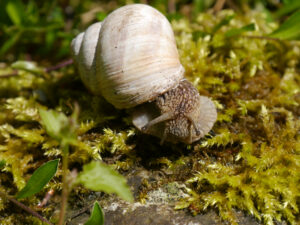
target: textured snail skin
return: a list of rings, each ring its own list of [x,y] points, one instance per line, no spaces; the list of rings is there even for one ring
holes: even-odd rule
[[[202,137],[209,132],[217,118],[217,113],[214,104],[208,97],[200,96],[196,88],[187,80],[183,79],[178,86],[159,96],[154,100],[153,104],[146,108],[142,106],[137,108],[133,115],[133,124],[144,132],[161,138],[161,144],[166,140],[174,143],[179,142],[183,142],[189,144],[200,139]],[[158,115],[150,109],[155,106],[159,112]]]
[[[133,123],[141,132],[161,138],[161,144],[165,141],[191,143],[199,139],[209,132],[216,120],[217,114],[214,104],[209,98],[200,96],[197,90],[191,83],[184,79],[184,69],[180,62],[173,31],[169,22],[159,11],[147,5],[139,4],[132,4],[120,8],[109,14],[105,20],[89,26],[87,30],[79,34],[71,43],[71,49],[74,60],[78,68],[81,79],[90,92],[96,95],[101,95],[118,109],[133,108]]]

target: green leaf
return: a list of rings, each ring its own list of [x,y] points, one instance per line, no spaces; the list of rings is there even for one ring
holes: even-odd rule
[[[90,217],[86,223],[83,225],[103,225],[104,223],[104,215],[102,210],[98,202],[95,202],[94,205],[92,213]]]
[[[52,110],[48,110],[39,109],[39,112],[44,126],[48,134],[53,138],[60,142],[62,142],[65,144],[76,144],[77,140],[75,131],[77,115],[75,111],[74,114],[70,119],[65,115],[62,113]]]
[[[10,20],[11,21],[7,13],[6,9],[7,1],[0,1],[0,24],[10,24]]]
[[[67,118],[64,114],[51,110],[45,111],[47,110],[39,109],[39,112],[44,125],[48,134],[54,138],[59,135],[60,130],[64,123],[66,123],[67,119]]]
[[[22,36],[23,32],[21,29],[20,31],[18,31],[11,37],[3,43],[0,49],[0,55],[3,55],[5,53],[11,48],[19,41]]]
[[[240,28],[238,28],[232,29],[226,32],[225,35],[227,38],[239,35],[245,32],[250,31],[254,31],[255,29],[255,25],[256,24],[252,23],[250,24],[249,24]]]
[[[83,171],[78,175],[76,182],[82,184],[86,187],[94,191],[103,191],[107,193],[115,193],[125,200],[131,202],[133,201],[133,197],[124,177],[110,167],[101,162],[93,161],[83,167]]]
[[[274,17],[277,18],[278,18],[292,12],[297,10],[300,9],[300,1],[298,0],[297,0],[287,3],[282,7],[274,13]]]
[[[166,15],[166,16],[169,21],[182,19],[184,16],[180,13],[176,12],[174,13],[170,13]]]
[[[52,178],[55,174],[57,170],[59,161],[60,160],[56,159],[48,162],[39,167],[33,174],[28,181],[24,188],[17,194],[16,198],[19,199],[29,197],[39,192]]]
[[[288,40],[289,39],[298,39],[300,36],[300,11],[297,11],[292,15],[276,30],[269,35],[270,37],[284,39]]]
[[[193,3],[193,14],[195,15],[199,14],[199,13],[204,11],[210,7],[211,7],[212,3],[213,3],[213,1],[207,0],[194,0],[192,1]]]
[[[21,61],[17,61],[11,65],[13,67],[11,68],[18,69],[28,71],[34,73],[40,74],[43,73],[44,70],[36,65],[37,64],[31,61],[23,61],[19,60]]]
[[[107,17],[107,13],[103,12],[98,12],[96,15],[96,17],[98,21],[102,21]]]
[[[205,7],[204,1],[202,0],[194,0],[193,3],[194,14],[197,14],[204,11]]]
[[[0,160],[0,169],[1,169],[5,166],[6,162],[5,160]]]
[[[19,0],[9,0],[6,6],[6,11],[12,21],[15,25],[21,25],[23,21],[24,17],[24,7],[23,3]]]

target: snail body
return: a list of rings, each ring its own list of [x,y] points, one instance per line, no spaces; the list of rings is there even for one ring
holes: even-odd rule
[[[117,108],[133,108],[133,124],[142,132],[160,137],[164,141],[192,143],[205,135],[212,127],[216,119],[217,114],[214,105],[210,99],[200,95],[195,87],[184,78],[184,69],[180,62],[173,32],[170,23],[159,11],[149,6],[141,4],[135,4],[122,7],[114,11],[101,23],[99,22],[90,26],[84,33],[80,33],[72,42],[71,47],[73,56],[83,83],[93,94],[101,95]]]

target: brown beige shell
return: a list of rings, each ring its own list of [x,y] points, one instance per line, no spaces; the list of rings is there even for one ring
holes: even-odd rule
[[[122,7],[114,11],[100,24],[89,27],[85,33],[78,36],[72,41],[72,49],[75,60],[78,65],[81,77],[86,86],[95,94],[102,94],[106,100],[112,104],[117,108],[130,108],[145,102],[151,101],[159,95],[176,86],[183,77],[184,69],[180,62],[173,32],[170,24],[166,18],[158,11],[150,6],[139,4],[134,4]],[[80,42],[81,46],[77,47]],[[87,44],[84,42],[92,42]]]
[[[74,60],[77,65],[82,80],[85,85],[93,94],[101,95],[117,108],[133,108],[133,123],[141,132],[153,135],[161,138],[161,144],[163,141],[191,143],[198,140],[209,132],[217,118],[217,111],[212,101],[208,98],[200,95],[195,87],[183,77],[184,69],[180,62],[173,32],[170,23],[160,12],[150,6],[139,4],[135,4],[122,7],[112,12],[104,21],[93,24],[84,32],[79,34],[72,42],[71,47]]]
[[[71,47],[73,57],[79,71],[81,79],[85,85],[92,93],[97,94],[101,94],[99,87],[97,86],[97,82],[95,82],[96,78],[96,64],[95,57],[98,40],[102,22],[98,22],[88,27],[86,31],[79,34],[72,40]]]

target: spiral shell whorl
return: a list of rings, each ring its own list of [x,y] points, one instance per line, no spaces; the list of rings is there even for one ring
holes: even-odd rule
[[[145,102],[151,101],[159,95],[176,86],[183,77],[184,69],[180,63],[174,35],[169,21],[157,10],[149,6],[141,4],[134,4],[122,7],[112,12],[103,22],[99,22],[90,26],[85,32],[78,35],[72,42],[71,46],[73,55],[78,68],[82,80],[85,85],[92,93],[97,95],[102,94],[105,99],[117,108],[130,108]]]
[[[159,11],[147,5],[139,4],[123,6],[109,14],[105,20],[92,25],[84,32],[79,34],[71,43],[71,47],[74,60],[78,67],[81,79],[87,88],[94,94],[102,96],[117,108],[133,108],[133,123],[141,132],[153,135],[161,138],[161,144],[164,140],[176,143],[180,141],[189,144],[199,139],[209,132],[217,118],[217,112],[213,102],[205,96],[200,96],[197,89],[189,82],[183,78],[184,70],[180,62],[173,31],[169,22]]]
[[[150,101],[167,90],[177,85],[183,76],[184,70],[180,62],[173,32],[170,24],[166,18],[158,11],[150,6],[139,4],[135,4],[120,8],[111,13],[104,21],[100,33],[99,40],[100,44],[97,45],[96,63],[97,69],[96,71],[102,95],[117,108],[128,108],[133,107],[144,102]]]
[[[98,41],[102,22],[98,22],[88,27],[86,31],[81,33],[75,38],[73,39],[71,44],[72,54],[79,71],[80,76],[82,80],[85,85],[92,93],[97,94],[101,94],[97,80],[96,73],[96,63],[95,58]]]

